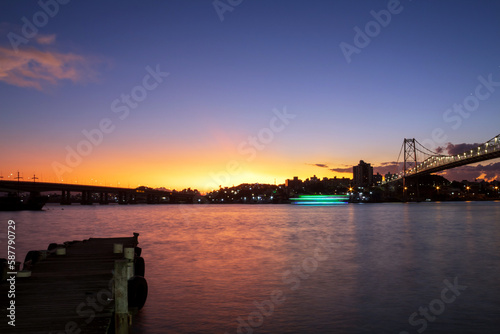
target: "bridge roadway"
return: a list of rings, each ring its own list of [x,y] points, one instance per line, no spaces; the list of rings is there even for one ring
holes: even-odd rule
[[[0,180],[0,192],[28,192],[32,194],[38,194],[42,192],[61,191],[61,204],[71,204],[71,193],[81,193],[81,204],[92,204],[94,201],[91,194],[99,194],[99,203],[104,204],[109,204],[109,194],[117,194],[119,204],[133,204],[142,201],[150,204],[167,203],[175,204],[176,203],[193,203],[194,195],[173,191],[165,191],[152,189],[144,187],[135,188],[127,188],[87,185],[57,183],[39,182],[13,181],[8,180]]]
[[[500,135],[497,136],[475,148],[459,154],[450,156],[432,156],[422,162],[415,167],[399,173],[396,178],[386,181],[389,182],[396,181],[405,177],[409,177],[433,173],[461,166],[497,158],[500,158]]]

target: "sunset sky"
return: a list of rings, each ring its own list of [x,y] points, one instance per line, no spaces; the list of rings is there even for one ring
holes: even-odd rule
[[[289,177],[352,177],[352,166],[364,159],[382,173],[394,168],[404,138],[415,138],[431,150],[449,150],[486,141],[500,133],[500,1],[352,1],[240,0],[94,1],[60,0],[20,1],[6,0],[0,3],[0,173],[4,180],[19,171],[26,181],[34,174],[43,181],[128,186],[144,185],[180,189],[189,187],[204,190],[243,183],[282,183]],[[492,178],[500,177],[500,161],[496,160],[447,172],[450,179]]]

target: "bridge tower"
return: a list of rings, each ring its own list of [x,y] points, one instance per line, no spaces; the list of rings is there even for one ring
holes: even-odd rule
[[[404,149],[403,184],[403,197],[405,202],[407,199],[407,187],[406,180],[409,168],[415,168],[415,172],[417,172],[417,168],[418,162],[417,163],[416,145],[416,141],[414,138],[410,139],[405,138],[403,143]],[[418,179],[416,182],[417,201],[419,197]]]

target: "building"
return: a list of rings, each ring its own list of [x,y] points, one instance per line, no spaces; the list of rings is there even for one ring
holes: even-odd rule
[[[362,160],[360,160],[360,162],[357,166],[353,166],[353,182],[355,187],[367,187],[372,185],[373,183],[373,168],[370,163],[366,163]]]
[[[384,175],[384,180],[387,181],[388,181],[397,176],[396,174],[391,174],[393,173],[389,172],[388,173]]]
[[[303,182],[296,176],[292,179],[294,180],[287,179],[285,182],[285,185],[289,191],[296,191],[301,190]]]
[[[352,180],[348,178],[343,177],[341,178],[333,177],[335,178],[328,178],[324,177],[322,181],[327,187],[332,188],[348,188],[351,186]]]
[[[373,182],[375,185],[379,185],[381,184],[383,180],[383,176],[379,173],[377,171],[377,174],[373,175]]]
[[[296,177],[292,179],[287,179],[285,182],[286,190],[289,195],[300,193],[309,194],[335,194],[345,192],[351,185],[351,179],[347,178],[330,178],[324,177],[322,180],[315,175],[312,177],[308,178],[304,181],[302,181]]]

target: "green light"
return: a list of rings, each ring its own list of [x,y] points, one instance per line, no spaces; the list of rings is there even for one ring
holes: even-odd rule
[[[348,204],[349,195],[299,195],[295,198],[290,198],[293,204],[299,205],[322,206],[333,205]]]

